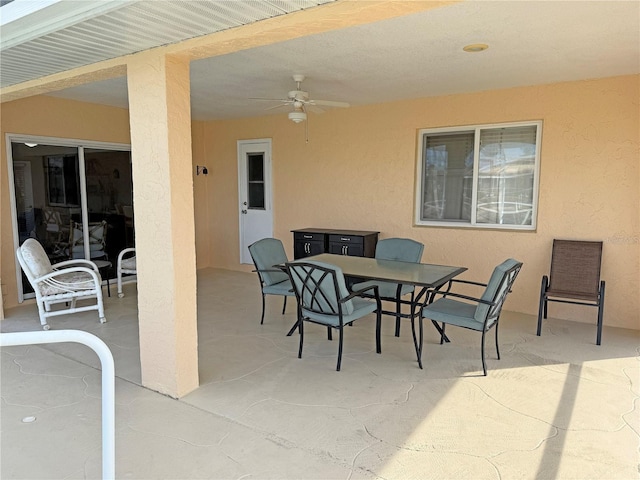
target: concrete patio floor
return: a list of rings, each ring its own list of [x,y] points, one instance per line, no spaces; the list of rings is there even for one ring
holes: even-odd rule
[[[94,311],[50,319],[51,330],[80,329],[97,335],[111,348],[116,364],[116,476],[125,479],[486,479],[639,479],[640,411],[640,332],[604,326],[603,345],[595,346],[595,309],[584,308],[592,324],[547,320],[541,337],[535,337],[535,317],[504,311],[500,328],[501,361],[496,360],[492,334],[487,341],[488,377],[482,376],[478,333],[452,327],[447,332],[453,343],[440,346],[435,330],[427,325],[422,370],[417,367],[409,323],[403,323],[400,339],[393,336],[393,319],[383,317],[382,355],[375,354],[373,315],[346,329],[342,372],[335,372],[337,341],[327,341],[325,328],[306,326],[303,358],[297,359],[298,335],[284,336],[295,320],[295,305],[291,299],[285,315],[281,315],[282,299],[268,296],[264,326],[260,324],[260,296],[256,274],[209,269],[198,271],[198,320],[200,388],[178,401],[141,387],[135,283],[125,285],[126,298],[105,297],[107,324],[101,325]],[[86,346],[66,343],[40,346],[4,347],[1,352],[1,478],[6,479],[70,479],[99,478],[101,473],[100,371],[98,357]],[[11,310],[0,324],[2,332],[40,330],[36,306],[31,303]],[[37,419],[29,424],[21,420],[30,415]]]

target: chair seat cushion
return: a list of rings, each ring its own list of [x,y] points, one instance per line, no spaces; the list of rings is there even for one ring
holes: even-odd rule
[[[265,285],[262,290],[264,294],[278,295],[295,296],[291,283],[288,278],[287,280],[277,283],[270,285]]]
[[[477,304],[471,304],[447,298],[440,298],[431,304],[423,308],[422,312],[422,316],[435,321],[454,325],[478,331],[483,331],[483,323],[476,320],[474,316],[477,308]],[[491,326],[495,320],[489,320],[487,327]]]
[[[86,272],[72,272],[58,275],[48,281],[42,282],[40,284],[40,292],[43,296],[62,294],[86,290],[88,295],[96,291],[96,285],[92,276]]]
[[[389,282],[379,281],[368,281],[352,285],[351,290],[360,290],[372,286],[377,285],[381,299],[396,299],[397,285],[399,284]],[[401,290],[401,297],[414,291],[414,286],[410,285],[402,285]],[[363,294],[366,295],[373,295],[373,290],[369,290]]]
[[[377,303],[374,301],[361,298],[354,298],[351,300],[353,307],[353,312],[350,314],[343,314],[343,325],[346,325],[368,314],[375,312],[377,308]],[[302,311],[303,316],[319,323],[336,327],[339,326],[339,320],[338,315],[328,315],[312,312],[303,308]]]
[[[124,270],[136,270],[136,256],[128,258],[122,260],[121,263],[121,269]]]

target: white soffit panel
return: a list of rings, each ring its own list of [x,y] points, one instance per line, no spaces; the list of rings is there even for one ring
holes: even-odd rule
[[[0,54],[0,87],[5,87],[82,66],[236,27],[328,3],[336,0],[148,0],[137,1],[124,0],[69,2],[50,0],[40,0],[32,2],[12,2],[1,7]]]

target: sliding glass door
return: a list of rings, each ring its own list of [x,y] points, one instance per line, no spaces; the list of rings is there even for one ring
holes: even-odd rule
[[[101,261],[103,278],[115,276],[115,264],[118,254],[123,248],[134,246],[133,199],[130,151],[127,145],[74,145],[73,142],[55,139],[17,137],[11,139],[10,177],[14,189],[13,208],[16,248],[28,238],[35,238],[42,244],[52,263],[73,258],[83,258]],[[31,296],[33,291],[25,277],[21,275],[23,298]]]

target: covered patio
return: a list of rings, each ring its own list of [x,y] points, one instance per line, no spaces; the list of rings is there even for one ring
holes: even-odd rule
[[[418,369],[408,324],[404,323],[400,338],[393,337],[393,319],[383,318],[382,355],[374,353],[374,318],[361,320],[346,332],[342,372],[335,372],[336,341],[328,342],[324,328],[308,326],[302,359],[297,359],[298,335],[284,336],[296,318],[292,301],[283,317],[279,298],[268,297],[264,325],[259,325],[261,302],[257,278],[253,273],[208,268],[198,271],[197,294],[199,388],[177,401],[141,386],[136,284],[125,284],[125,298],[105,297],[107,324],[100,325],[94,312],[59,317],[52,321],[52,329],[80,329],[95,334],[108,344],[116,360],[116,478],[313,478],[324,479],[423,478],[631,478],[637,477],[639,332],[604,326],[603,346],[595,346],[595,319],[591,324],[549,319],[540,338],[535,336],[535,316],[509,311],[509,299],[500,326],[502,360],[496,360],[493,348],[488,348],[488,377],[482,377],[477,334],[460,329],[450,329],[451,344],[441,346],[436,331],[428,327],[423,358],[425,370]],[[98,357],[83,345],[60,345],[2,348],[2,445],[0,477],[5,478],[95,478],[100,476],[100,375]],[[35,304],[7,309],[1,332],[40,330]],[[585,322],[594,315],[592,309],[585,309]],[[22,423],[30,415],[36,421]]]

